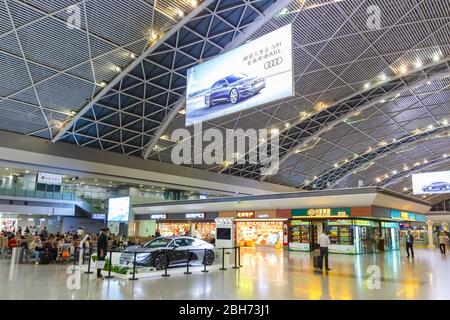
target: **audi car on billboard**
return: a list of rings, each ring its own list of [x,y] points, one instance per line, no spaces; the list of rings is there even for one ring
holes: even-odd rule
[[[273,32],[245,44],[237,48],[187,70],[186,111],[186,126],[220,117],[288,97],[294,95],[292,56],[292,29],[290,24]]]
[[[437,172],[431,172],[415,174],[412,175],[413,188],[413,192],[415,195],[426,194],[450,193],[450,171],[441,171]]]

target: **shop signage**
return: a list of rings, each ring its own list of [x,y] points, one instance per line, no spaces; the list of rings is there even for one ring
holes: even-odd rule
[[[165,219],[167,218],[166,214],[153,214],[152,216],[151,214],[151,219],[154,220],[158,220]]]
[[[391,218],[394,219],[401,220],[420,221],[425,221],[425,219],[423,215],[417,214],[412,213],[398,210],[391,210]]]
[[[381,224],[383,229],[384,228],[393,228],[398,229],[399,225],[397,222],[383,222]]]
[[[184,216],[188,219],[203,219],[204,217],[204,213],[189,213]]]
[[[354,225],[359,226],[378,227],[378,223],[374,221],[364,220],[354,220]]]
[[[336,225],[351,225],[352,223],[352,221],[350,220],[345,219],[345,220],[328,221],[327,220],[327,225],[331,226]]]
[[[293,226],[305,225],[306,226],[310,224],[310,222],[309,221],[299,220],[291,220],[290,224]]]
[[[92,214],[92,219],[103,220],[105,220],[105,214]]]
[[[58,174],[48,173],[42,172],[38,172],[37,177],[37,182],[38,184],[57,185],[61,185],[62,183],[62,175]]]
[[[312,208],[308,209],[296,209],[292,210],[292,216],[314,217],[349,217],[350,215],[350,208]]]
[[[233,224],[234,220],[232,217],[220,217],[215,219],[216,224]]]
[[[244,211],[242,212],[237,212],[237,218],[254,218],[255,216],[255,212],[253,211]]]
[[[257,218],[269,218],[269,215],[267,214],[259,214],[258,213]]]

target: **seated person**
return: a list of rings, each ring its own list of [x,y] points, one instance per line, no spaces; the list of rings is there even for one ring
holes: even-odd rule
[[[34,236],[33,241],[30,243],[29,248],[29,249],[34,256],[36,262],[34,263],[39,264],[40,255],[42,250],[43,250],[43,246],[42,241],[41,241],[39,236]]]

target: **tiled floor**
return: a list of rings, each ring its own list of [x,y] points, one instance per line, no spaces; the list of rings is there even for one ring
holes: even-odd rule
[[[68,276],[66,270],[67,266],[55,265],[10,265],[3,259],[0,264],[0,299],[194,299],[198,300],[203,299],[450,299],[450,257],[441,255],[438,249],[416,249],[415,260],[406,258],[404,252],[355,256],[339,255],[330,255],[330,264],[332,271],[327,274],[313,272],[310,253],[293,252],[271,249],[244,249],[241,263],[245,266],[238,271],[231,269],[206,273],[195,273],[191,275],[176,275],[169,278],[155,278],[133,281],[113,279],[101,281],[92,276],[82,274],[80,290],[68,290],[66,283]],[[367,280],[370,275],[366,269],[372,265],[378,266],[380,270],[380,289],[369,289]]]

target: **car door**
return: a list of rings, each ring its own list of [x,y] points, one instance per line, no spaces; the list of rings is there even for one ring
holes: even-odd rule
[[[211,101],[219,100],[220,92],[220,85],[221,81],[216,81],[218,82],[214,83],[211,89]]]
[[[228,99],[229,92],[228,83],[225,81],[227,80],[221,80],[218,91],[219,91],[219,99],[222,101],[224,101]]]
[[[186,238],[178,238],[173,241],[173,243],[175,246],[172,252],[172,263],[174,264],[183,263],[187,261],[187,250],[189,246],[189,243]]]

